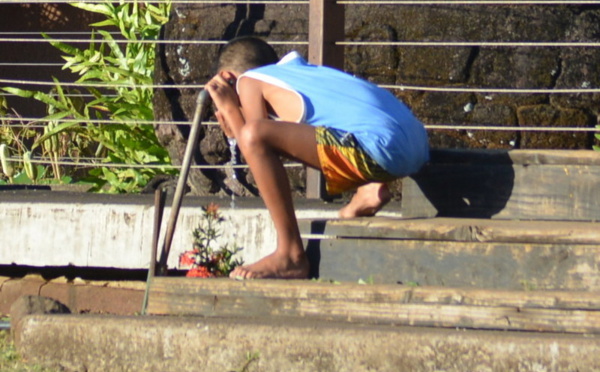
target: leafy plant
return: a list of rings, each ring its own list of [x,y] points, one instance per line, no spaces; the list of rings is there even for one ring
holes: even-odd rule
[[[108,1],[96,4],[81,2],[70,4],[81,9],[103,15],[106,19],[90,26],[97,28],[117,29],[126,43],[122,44],[108,30],[94,29],[92,33],[92,41],[87,48],[81,49],[43,35],[55,47],[61,51],[66,62],[63,67],[80,76],[77,81],[93,98],[87,101],[82,100],[78,90],[65,88],[55,78],[55,85],[51,93],[7,87],[3,90],[23,97],[35,99],[47,105],[48,115],[41,120],[46,126],[42,135],[37,137],[31,148],[51,160],[52,171],[56,179],[61,179],[60,158],[67,156],[77,161],[81,155],[101,159],[100,163],[109,163],[114,166],[101,166],[90,171],[86,181],[93,183],[96,191],[106,188],[110,192],[138,192],[155,174],[174,172],[166,167],[156,169],[142,165],[169,165],[170,161],[167,151],[159,145],[153,127],[147,123],[153,120],[152,99],[152,88],[155,53],[155,43],[150,42],[158,39],[161,26],[168,21],[171,6],[169,0],[152,6],[149,2],[120,0],[116,2]]]
[[[600,140],[600,132],[596,132],[598,133],[595,133],[595,137],[599,142]],[[599,151],[600,151],[600,146],[598,146],[594,145],[593,148],[594,150]],[[597,125],[596,128],[600,130],[600,125]]]
[[[207,206],[202,208],[203,213],[201,221],[197,228],[193,230],[194,244],[193,249],[182,253],[179,258],[180,266],[190,267],[186,276],[191,277],[226,277],[236,267],[243,264],[242,260],[233,256],[243,249],[237,246],[232,248],[227,244],[217,247],[217,240],[221,237],[222,233],[219,226],[225,220],[219,212],[219,208],[217,204],[211,203]]]

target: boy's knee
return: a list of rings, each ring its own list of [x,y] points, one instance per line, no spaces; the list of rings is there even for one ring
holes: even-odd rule
[[[261,128],[260,121],[254,120],[250,121],[247,121],[242,127],[239,133],[239,138],[237,138],[238,144],[241,146],[254,146],[260,144],[264,142],[264,137]]]

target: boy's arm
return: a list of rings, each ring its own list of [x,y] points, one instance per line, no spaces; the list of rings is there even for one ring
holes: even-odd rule
[[[263,96],[261,83],[255,79],[243,78],[238,82],[239,97],[231,85],[221,76],[217,75],[205,86],[209,92],[217,109],[216,115],[222,128],[227,136],[237,138],[241,128],[247,120],[254,120],[267,118],[267,114],[265,102]]]
[[[255,79],[243,77],[238,82],[238,91],[241,109],[244,117],[246,121],[252,121],[269,118],[268,116],[263,88],[264,88],[263,83]]]
[[[205,88],[209,93],[216,108],[215,114],[222,129],[225,133],[227,137],[233,138],[237,138],[237,133],[244,122],[244,118],[239,106],[239,99],[235,91],[227,80],[219,74],[211,79],[205,86]]]

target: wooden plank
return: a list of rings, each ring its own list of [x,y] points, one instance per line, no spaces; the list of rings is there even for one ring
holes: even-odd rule
[[[589,150],[510,150],[508,153],[513,164],[528,165],[577,165],[600,166],[600,152]]]
[[[355,302],[403,303],[424,304],[463,305],[501,307],[544,308],[574,310],[600,311],[600,297],[597,293],[588,291],[544,290],[516,290],[423,286],[414,287],[405,285],[375,284],[366,285],[356,283],[307,280],[267,280],[235,281],[227,279],[212,279],[206,280],[178,277],[155,277],[152,283],[152,293],[171,293],[177,296],[193,296],[197,295],[216,296],[243,296],[303,300],[311,299],[323,301],[337,300]]]
[[[492,164],[499,165],[503,164],[507,165],[577,165],[600,166],[600,152],[589,150],[522,150],[464,149],[432,149],[430,153],[431,157],[430,164]]]
[[[444,217],[423,219],[376,217],[370,218],[342,219],[335,220],[303,219],[298,221],[303,235],[318,239],[328,238],[333,239],[349,238],[368,239],[428,240],[441,241],[508,243],[569,244],[600,245],[600,223],[594,222],[552,221],[520,221],[462,218],[448,218]]]
[[[316,65],[324,65],[334,67],[342,70],[344,66],[344,47],[335,43],[344,39],[344,31],[345,9],[344,5],[340,5],[334,0],[310,0],[309,5],[309,41],[308,54],[309,62]],[[307,168],[306,191],[306,197],[310,199],[329,199],[332,197],[327,194],[324,179],[320,171],[311,168]]]
[[[357,322],[440,327],[588,333],[600,333],[600,300],[597,295],[587,292],[567,292],[559,291],[543,292],[489,291],[448,288],[413,288],[402,286],[395,286],[317,283],[305,281],[265,281],[237,282],[226,280],[175,278],[156,278],[152,285],[148,312],[152,314],[220,316],[283,316],[306,317]]]
[[[324,279],[332,279],[342,281],[356,281],[362,279],[372,278],[375,283],[417,283],[421,285],[515,289],[563,289],[600,291],[600,246],[585,245],[526,244],[496,243],[454,242],[372,239],[334,239],[330,240],[314,240],[307,246],[314,276]]]
[[[475,164],[461,163],[457,164],[431,164],[423,168],[419,173],[403,180],[403,191],[402,212],[404,217],[432,217],[437,216],[471,218],[564,220],[579,220],[596,221],[600,220],[600,166],[592,165],[534,165],[524,165],[473,163]]]

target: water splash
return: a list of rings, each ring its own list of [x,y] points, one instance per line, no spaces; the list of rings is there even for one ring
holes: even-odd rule
[[[237,140],[234,138],[228,138],[229,148],[231,155],[230,161],[228,163],[231,168],[231,176],[234,182],[231,184],[234,184],[237,179],[237,173],[236,175],[235,165],[237,165]],[[231,209],[235,209],[235,191],[232,187],[231,194],[231,201],[230,205]]]

